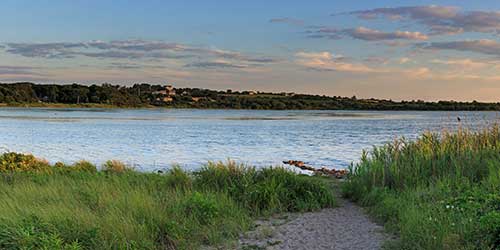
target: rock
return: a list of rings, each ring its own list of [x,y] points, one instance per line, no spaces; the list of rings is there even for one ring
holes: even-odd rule
[[[319,169],[313,168],[315,167],[304,165],[306,164],[302,161],[290,160],[286,161],[283,161],[284,164],[291,165],[303,170],[313,171],[313,172],[322,174],[335,177],[336,178],[341,179],[346,177],[348,173],[349,172],[345,169],[341,169],[337,170],[333,168],[331,169],[324,167],[324,166]]]

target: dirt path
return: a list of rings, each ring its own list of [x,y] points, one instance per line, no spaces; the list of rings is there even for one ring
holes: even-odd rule
[[[261,221],[257,221],[257,227],[252,231],[247,233],[239,240],[239,249],[244,250],[318,250],[343,249],[341,250],[354,249],[358,250],[367,249],[380,249],[382,244],[386,237],[383,232],[383,227],[372,222],[362,210],[361,208],[349,201],[339,198],[339,207],[330,209],[326,209],[316,212],[297,214],[288,214]]]

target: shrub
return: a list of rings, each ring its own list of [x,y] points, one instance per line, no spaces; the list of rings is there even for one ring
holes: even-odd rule
[[[218,203],[217,199],[211,195],[207,194],[202,194],[195,191],[191,195],[185,202],[183,205],[184,207],[184,211],[187,215],[195,218],[200,221],[201,224],[208,224],[212,221],[217,217],[223,212]]]
[[[192,185],[192,177],[178,166],[174,166],[173,168],[168,171],[166,175],[167,179],[166,182],[169,187],[180,189],[184,190],[191,189]]]
[[[481,217],[479,221],[480,223],[480,233],[486,238],[482,239],[494,248],[492,249],[500,249],[500,208],[499,210],[490,212]]]
[[[73,170],[79,171],[92,173],[96,173],[97,171],[97,169],[95,165],[87,161],[83,160],[77,162],[71,166]]]
[[[51,170],[50,166],[47,161],[37,158],[32,155],[28,154],[22,154],[11,152],[9,153],[5,153],[0,156],[0,172],[25,172],[29,171],[38,172],[48,172]]]
[[[103,171],[109,173],[120,173],[129,172],[133,170],[132,168],[128,166],[124,163],[120,161],[116,160],[107,160],[103,166]]]

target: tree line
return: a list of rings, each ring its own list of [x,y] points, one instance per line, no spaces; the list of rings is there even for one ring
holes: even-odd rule
[[[450,110],[500,110],[500,103],[466,102],[448,101],[428,102],[420,100],[406,101],[398,101],[378,99],[359,99],[355,97],[350,97],[279,93],[257,93],[246,91],[223,91],[195,88],[175,88],[176,94],[167,96],[158,92],[166,88],[161,85],[154,85],[145,83],[128,86],[105,84],[96,85],[68,84],[37,84],[26,82],[20,83],[6,83],[0,84],[0,103],[11,105],[40,103],[85,104],[105,104],[120,107],[135,107],[154,106],[178,108],[261,109],[271,109],[276,110],[291,109],[302,110],[306,109],[317,110]]]

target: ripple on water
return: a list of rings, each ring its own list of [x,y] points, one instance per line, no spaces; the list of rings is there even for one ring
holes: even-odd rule
[[[115,109],[47,109],[19,108],[0,108],[0,150],[5,151],[30,152],[53,162],[62,161],[70,163],[84,158],[99,165],[110,159],[121,160],[146,171],[168,167],[175,163],[187,168],[196,168],[208,161],[224,161],[231,159],[257,166],[279,165],[284,160],[302,160],[314,166],[345,167],[358,159],[363,149],[370,149],[374,144],[379,145],[400,136],[413,139],[424,130],[432,130],[439,131],[445,128],[452,129],[457,127],[456,116],[464,117],[461,125],[472,127],[496,121],[498,116],[497,112],[409,112],[397,111],[393,112],[315,111],[275,111],[219,110]]]

